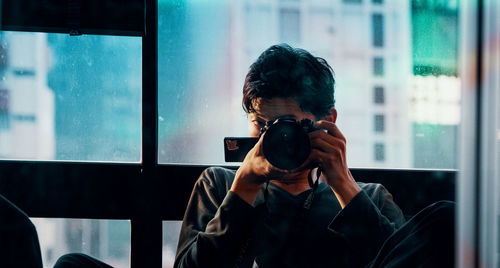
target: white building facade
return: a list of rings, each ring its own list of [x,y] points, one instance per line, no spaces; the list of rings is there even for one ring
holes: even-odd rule
[[[50,160],[55,158],[55,150],[54,95],[52,91],[47,85],[47,78],[50,65],[50,50],[47,43],[47,35],[41,33],[37,34],[17,32],[4,32],[2,40],[5,60],[3,75],[0,84],[1,91],[2,113],[0,132],[0,159],[37,159]]]
[[[409,116],[409,82],[412,76],[410,2],[393,0],[379,1],[348,1],[344,0],[328,1],[282,1],[253,1],[231,1],[231,48],[232,64],[237,70],[234,77],[244,77],[250,64],[257,59],[258,55],[272,44],[285,42],[295,47],[304,48],[315,55],[326,59],[334,70],[337,84],[335,93],[336,107],[339,112],[338,124],[348,141],[348,159],[350,167],[388,167],[405,168],[412,167],[413,161],[411,124]],[[232,88],[241,94],[243,79],[233,79]],[[241,106],[241,100],[235,97],[233,106],[236,111]]]

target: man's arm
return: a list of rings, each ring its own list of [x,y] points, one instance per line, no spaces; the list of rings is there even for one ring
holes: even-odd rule
[[[392,201],[392,197],[382,185],[367,184],[363,190],[355,181],[347,165],[346,148],[346,139],[336,125],[333,120],[321,120],[315,123],[316,128],[324,130],[311,132],[310,136],[312,149],[309,160],[320,165],[322,169],[322,178],[331,188],[342,208],[331,224],[330,229],[335,233],[344,238],[351,252],[358,252],[352,260],[348,260],[350,266],[358,266],[367,264],[374,257],[385,240],[405,219],[396,204]]]
[[[195,185],[185,213],[181,230],[174,267],[233,267],[237,263],[243,261],[254,261],[252,260],[241,260],[255,226],[256,212],[254,208],[232,192],[228,192],[223,197],[215,185],[217,179],[215,169],[207,169],[202,174]]]
[[[375,257],[385,240],[403,224],[405,220],[403,214],[397,205],[393,202],[391,194],[380,184],[365,184],[362,189],[337,215],[330,224],[329,229],[336,234],[344,238],[353,257],[351,260],[347,260],[350,265],[357,266],[363,266],[370,262]]]

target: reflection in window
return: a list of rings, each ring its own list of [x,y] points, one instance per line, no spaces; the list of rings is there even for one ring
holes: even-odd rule
[[[414,0],[412,3],[412,11],[411,13],[413,26],[412,31],[412,50],[413,70],[415,75],[426,75],[438,76],[442,75],[449,76],[457,76],[458,56],[458,1],[454,0],[440,1]]]
[[[0,32],[0,159],[78,160],[95,161],[119,161],[136,162],[140,161],[141,127],[141,39],[136,37],[96,36],[73,36],[58,34],[15,32]]]
[[[37,218],[31,218],[37,230],[38,234],[44,267],[52,267],[60,256],[69,253],[82,253],[87,254],[118,268],[130,267],[130,222],[125,220],[101,220],[79,219],[59,219]]]

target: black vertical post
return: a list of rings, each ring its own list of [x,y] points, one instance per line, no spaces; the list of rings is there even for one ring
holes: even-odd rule
[[[133,206],[134,214],[131,220],[131,268],[150,267],[161,267],[162,261],[162,221],[159,213],[158,190],[157,183],[154,175],[157,164],[157,138],[158,134],[157,117],[158,112],[157,105],[157,0],[145,0],[145,33],[143,37],[142,54],[142,105],[142,162],[141,177],[136,180],[134,184],[134,189],[136,198]]]
[[[484,0],[477,0],[477,13],[476,44],[476,62],[477,60],[476,69],[476,89],[477,91],[475,108],[476,116],[475,147],[475,171],[474,177],[476,178],[475,191],[475,208],[474,212],[475,216],[474,235],[474,267],[479,267],[483,266],[480,259],[481,249],[481,207],[482,205],[481,200],[482,196],[481,187],[482,182],[481,177],[482,156],[481,145],[483,123],[482,107],[483,85],[482,86],[483,78],[483,36],[484,25],[483,21],[484,9]]]

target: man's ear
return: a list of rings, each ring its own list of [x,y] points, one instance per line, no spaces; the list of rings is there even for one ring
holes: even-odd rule
[[[328,121],[334,123],[336,123],[337,117],[337,113],[336,109],[332,107],[330,110],[330,113],[323,117],[322,120]]]

